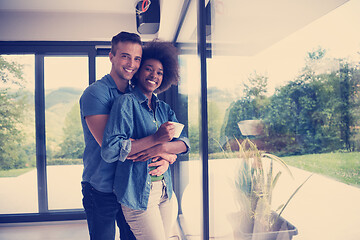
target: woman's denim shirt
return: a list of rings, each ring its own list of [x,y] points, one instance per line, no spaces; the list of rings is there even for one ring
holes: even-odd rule
[[[125,94],[116,99],[113,105],[108,122],[105,128],[101,152],[102,158],[109,163],[118,161],[114,181],[114,192],[119,202],[132,209],[143,210],[147,209],[149,195],[151,187],[151,176],[148,174],[149,170],[148,164],[151,162],[151,158],[144,162],[135,162],[126,159],[131,149],[131,143],[130,138],[139,139],[154,134],[160,125],[168,121],[178,122],[174,112],[169,105],[158,99],[153,93],[152,102],[155,106],[155,113],[148,105],[148,99],[136,86],[131,93]],[[170,166],[164,174],[167,194],[170,199],[173,193]],[[181,154],[186,154],[189,150],[189,141],[183,133],[177,138],[172,141],[183,141],[187,147],[187,151]]]

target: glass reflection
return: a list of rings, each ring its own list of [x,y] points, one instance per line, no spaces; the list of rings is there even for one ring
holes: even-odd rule
[[[360,35],[354,29],[360,22],[357,12],[360,8],[359,1],[330,2],[325,6],[301,2],[292,5],[281,1],[257,4],[243,1],[212,1],[212,15],[211,28],[212,58],[208,60],[208,82],[210,185],[210,236],[214,238],[238,239],[241,221],[233,226],[245,206],[238,201],[239,193],[242,189],[239,184],[239,171],[244,170],[242,150],[239,145],[250,139],[260,151],[280,156],[292,172],[293,177],[274,163],[272,180],[278,180],[272,192],[270,210],[281,214],[283,218],[299,230],[296,239],[313,239],[317,238],[340,239],[345,231],[349,239],[358,237],[353,222],[358,222],[360,210],[356,202],[360,200],[359,156],[360,144],[360,132],[359,128],[360,114],[359,102],[360,78]],[[314,174],[293,197],[283,212],[277,208],[286,202],[303,182],[313,173]],[[271,167],[252,162],[250,173],[260,168],[264,170]],[[259,205],[253,214],[265,214],[264,205]],[[287,236],[278,236],[272,239],[292,239],[290,232]],[[260,232],[257,227],[251,226],[251,232]],[[335,213],[341,215],[346,221],[338,220]],[[257,189],[257,194],[265,194],[265,190]],[[275,176],[281,170],[281,178]],[[264,182],[269,185],[272,181]]]

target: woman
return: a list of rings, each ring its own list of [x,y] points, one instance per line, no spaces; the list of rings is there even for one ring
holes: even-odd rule
[[[154,240],[168,239],[172,227],[176,220],[177,210],[176,198],[172,188],[171,173],[169,168],[163,175],[158,176],[158,169],[150,170],[151,167],[158,165],[154,161],[165,160],[171,163],[175,161],[174,154],[187,153],[189,149],[188,139],[182,134],[177,138],[173,139],[174,133],[174,125],[170,122],[177,122],[175,114],[168,104],[158,99],[154,92],[158,93],[166,90],[172,85],[177,83],[179,78],[179,68],[176,48],[169,42],[152,41],[144,46],[141,66],[131,82],[134,86],[132,91],[119,97],[115,102],[110,113],[110,117],[105,130],[102,147],[102,156],[105,161],[110,162],[118,161],[114,184],[114,192],[122,206],[124,215],[134,234],[137,239]]]

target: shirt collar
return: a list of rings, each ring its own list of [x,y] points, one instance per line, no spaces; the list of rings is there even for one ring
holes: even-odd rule
[[[108,74],[104,76],[103,79],[108,85],[111,89],[115,89],[119,91],[120,92],[121,92],[117,87],[116,83],[115,82],[110,74]],[[130,92],[130,85],[127,85],[129,86],[125,89],[125,93]]]
[[[148,101],[148,99],[136,85],[132,90],[132,92],[138,100],[140,103],[141,104],[145,102],[147,103]],[[153,93],[152,96],[152,100],[154,103],[154,100],[157,105],[159,101],[159,100],[157,96]]]

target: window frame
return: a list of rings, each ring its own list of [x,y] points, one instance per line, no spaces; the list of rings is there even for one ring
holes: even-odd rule
[[[44,78],[44,58],[48,56],[66,56],[73,55],[88,56],[89,84],[95,82],[96,78],[96,66],[95,62],[97,56],[105,55],[105,51],[96,46],[110,46],[110,42],[105,42],[101,41],[95,42],[88,42],[82,41],[78,42],[48,41],[0,41],[0,54],[33,54],[35,57],[35,115],[36,141],[36,160],[37,178],[38,200],[38,213],[0,214],[0,223],[30,222],[45,221],[79,220],[87,218],[83,209],[49,210],[48,205],[48,196],[47,181],[46,162],[45,107]]]

